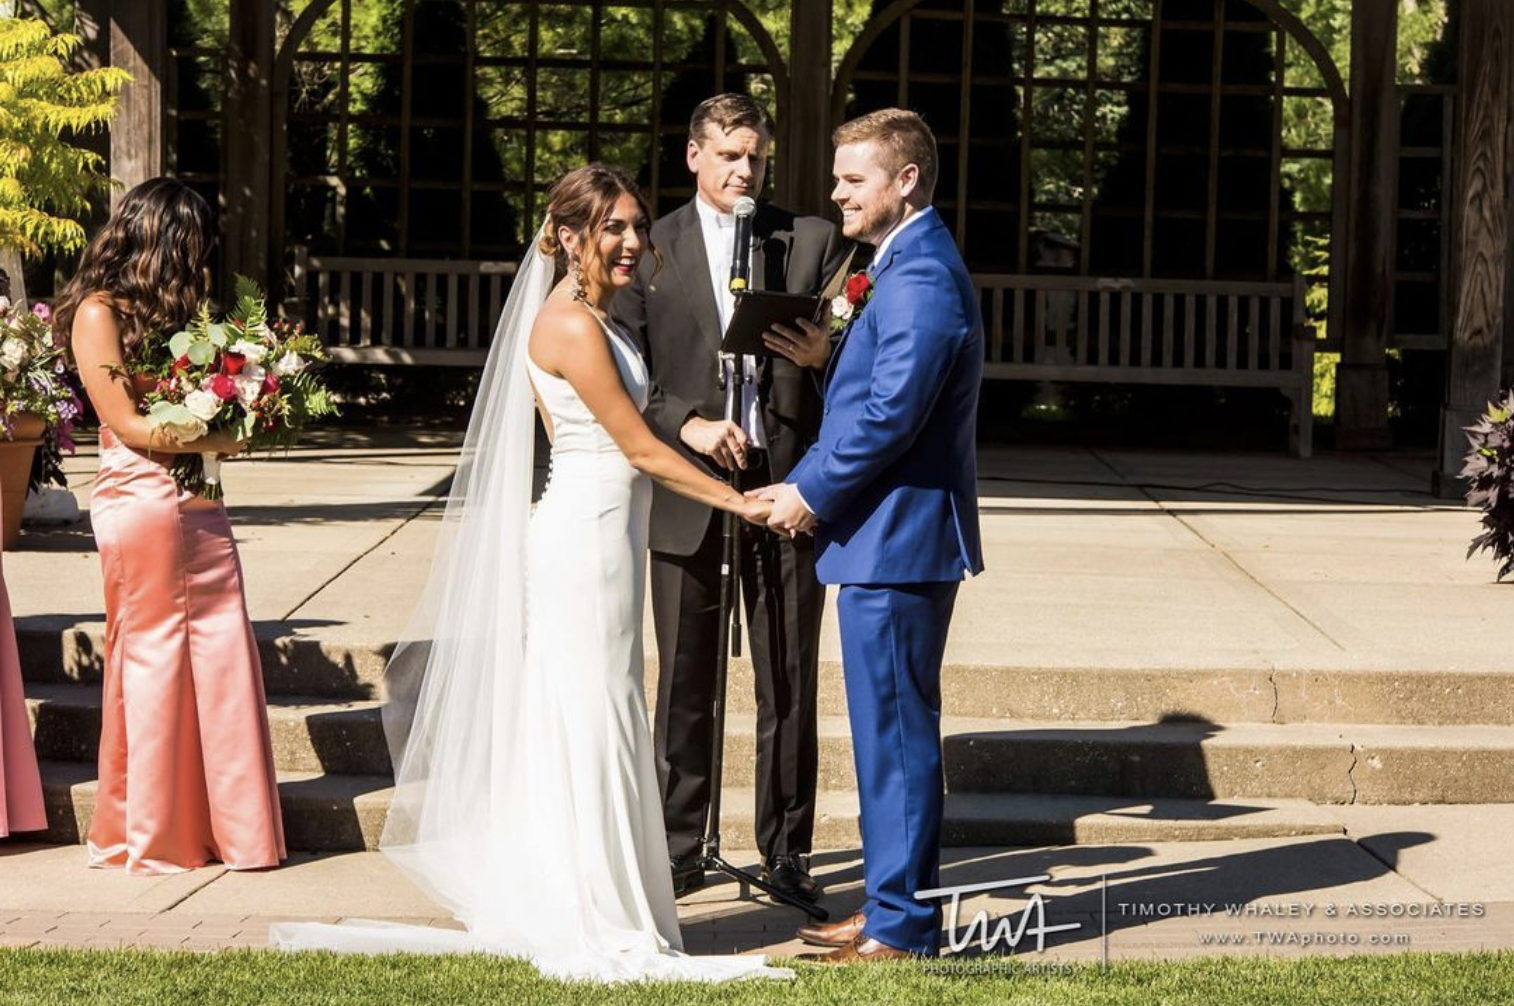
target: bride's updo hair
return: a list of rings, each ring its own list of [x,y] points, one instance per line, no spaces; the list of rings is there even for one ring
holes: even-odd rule
[[[560,277],[571,268],[568,253],[557,237],[559,228],[565,227],[580,236],[582,252],[580,267],[585,285],[594,289],[608,283],[609,266],[600,260],[597,236],[621,195],[631,195],[636,201],[640,215],[649,223],[651,215],[645,196],[629,175],[615,167],[596,162],[576,169],[562,176],[548,192],[547,223],[539,244],[541,252],[553,258]],[[661,260],[648,238],[646,251]]]

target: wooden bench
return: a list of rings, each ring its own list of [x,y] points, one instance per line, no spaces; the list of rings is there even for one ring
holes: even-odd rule
[[[1305,321],[1302,283],[1242,283],[1030,275],[975,274],[988,339],[986,379],[1278,388],[1290,401],[1290,447],[1302,458],[1311,453],[1314,331]],[[482,366],[517,266],[510,262],[316,256],[297,247],[287,313],[304,318],[340,362]]]
[[[1277,388],[1290,402],[1290,449],[1301,458],[1312,453],[1312,412],[1315,330],[1305,320],[1303,283],[1248,283],[1030,275],[979,274],[973,277],[980,293],[988,346],[984,378],[1098,383]]]
[[[294,249],[293,282],[285,312],[304,319],[309,330],[319,335],[337,361],[381,364],[432,364],[482,366],[518,265],[513,262],[314,256],[301,246]]]

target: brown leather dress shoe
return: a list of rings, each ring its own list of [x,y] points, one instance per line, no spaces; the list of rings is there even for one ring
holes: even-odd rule
[[[838,922],[825,924],[810,924],[799,927],[796,931],[797,938],[812,945],[824,947],[838,948],[849,946],[861,933],[866,920],[862,912],[857,912],[847,918]]]
[[[893,960],[913,959],[919,955],[886,945],[870,937],[858,935],[851,943],[824,954],[800,955],[799,960],[828,965],[848,965]]]

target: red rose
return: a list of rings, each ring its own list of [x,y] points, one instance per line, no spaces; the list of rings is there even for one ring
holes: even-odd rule
[[[241,354],[227,352],[221,356],[221,370],[223,374],[234,376],[241,373],[246,363],[246,357]]]
[[[174,371],[184,371],[189,369],[191,365],[190,359],[186,355],[178,357],[172,364]]]
[[[845,285],[845,294],[848,302],[854,306],[861,302],[870,290],[871,282],[866,272],[858,272],[848,278]]]
[[[232,401],[238,397],[238,389],[236,381],[228,375],[222,374],[214,377],[211,383],[211,391],[224,401]]]
[[[270,372],[265,375],[260,391],[261,396],[276,393],[280,387],[277,377]]]

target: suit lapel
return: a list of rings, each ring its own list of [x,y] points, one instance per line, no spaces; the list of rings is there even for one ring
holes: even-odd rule
[[[941,225],[939,219],[922,219],[911,223],[908,231],[899,235],[888,247],[886,257],[880,262],[876,261],[867,268],[875,289],[883,275],[901,254],[923,238],[927,232]],[[842,331],[832,350],[826,369],[824,384],[828,387],[841,352],[854,328],[862,321],[859,314]],[[935,217],[935,212],[932,207],[923,212]]]
[[[705,247],[697,209],[690,203],[684,207],[684,216],[676,233],[669,256],[687,296],[687,303],[701,333],[712,348],[718,349],[721,339],[717,310],[710,275],[709,262]]]

